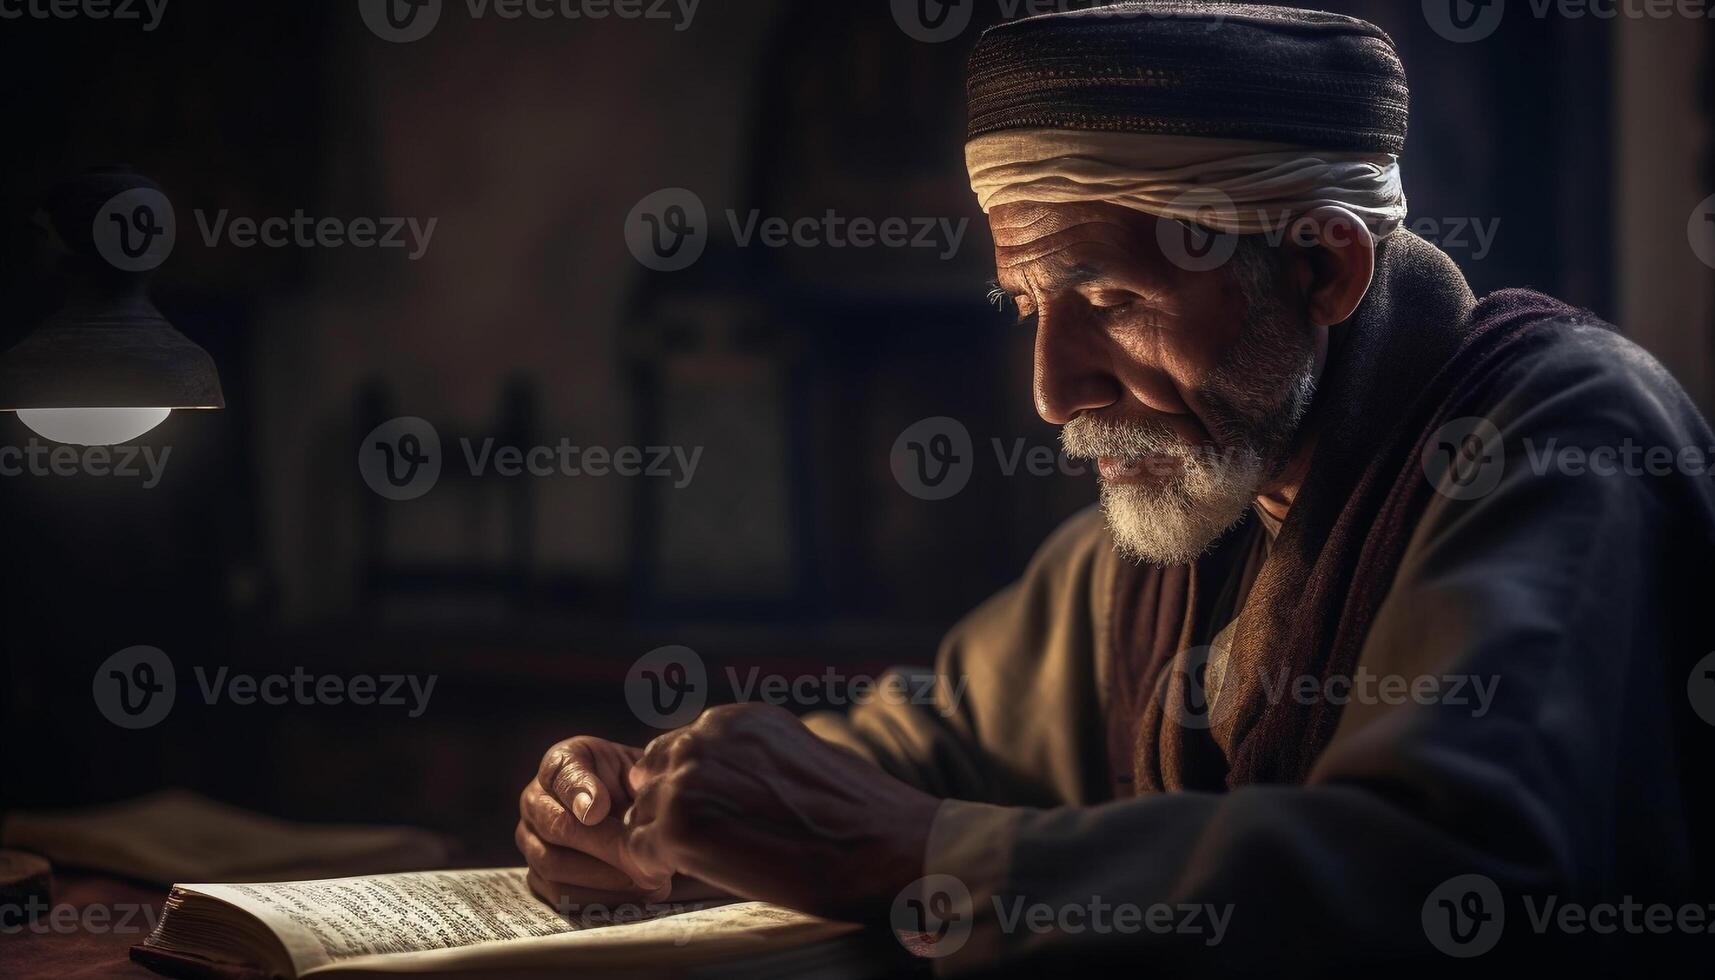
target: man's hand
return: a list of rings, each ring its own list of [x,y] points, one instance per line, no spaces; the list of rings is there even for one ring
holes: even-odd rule
[[[670,874],[642,870],[627,854],[620,817],[633,800],[626,777],[628,769],[643,755],[643,750],[581,735],[556,744],[543,756],[537,776],[524,788],[520,800],[521,817],[514,839],[530,868],[529,881],[537,895],[558,907],[660,902],[667,898],[671,887]]]
[[[712,708],[691,725],[654,739],[630,771],[629,786],[635,799],[625,819],[627,851],[646,881],[657,882],[674,873],[688,874],[731,893],[828,916],[861,919],[883,917],[898,891],[921,875],[929,827],[940,801],[891,777],[853,753],[824,742],[782,707],[748,704]]]

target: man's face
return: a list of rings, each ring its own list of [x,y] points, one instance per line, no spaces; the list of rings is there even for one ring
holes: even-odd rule
[[[1317,333],[1264,249],[1247,242],[1232,261],[1212,271],[1188,271],[1163,254],[1154,217],[1109,204],[1024,204],[999,206],[990,213],[1000,288],[1012,297],[1022,317],[1036,320],[1034,398],[1040,416],[1062,426],[1062,442],[1069,456],[1095,460],[1100,471],[1102,504],[1118,546],[1129,557],[1166,564],[1190,561],[1241,518],[1260,489],[1286,465],[1317,377]]]

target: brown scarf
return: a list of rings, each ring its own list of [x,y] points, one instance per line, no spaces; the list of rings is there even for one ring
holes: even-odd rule
[[[1502,291],[1477,304],[1457,269],[1443,252],[1403,231],[1382,244],[1375,282],[1357,314],[1340,328],[1345,339],[1331,359],[1309,420],[1320,432],[1311,470],[1237,619],[1217,709],[1200,718],[1203,679],[1176,657],[1193,644],[1193,627],[1246,547],[1255,522],[1242,524],[1190,567],[1123,564],[1115,583],[1109,738],[1118,794],[1172,790],[1215,791],[1252,783],[1302,783],[1336,728],[1339,706],[1268,698],[1264,678],[1349,676],[1410,537],[1433,491],[1419,463],[1427,438],[1448,420],[1481,414],[1495,399],[1495,373],[1544,339],[1551,321],[1588,317],[1552,299],[1526,290]],[[1129,757],[1130,780],[1120,775]]]

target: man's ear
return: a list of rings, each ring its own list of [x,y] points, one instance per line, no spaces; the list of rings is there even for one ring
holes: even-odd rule
[[[1299,273],[1311,322],[1318,326],[1328,327],[1342,323],[1354,313],[1366,294],[1373,279],[1375,263],[1375,240],[1367,226],[1350,210],[1337,206],[1324,206],[1307,213],[1295,222],[1290,240],[1305,249]]]

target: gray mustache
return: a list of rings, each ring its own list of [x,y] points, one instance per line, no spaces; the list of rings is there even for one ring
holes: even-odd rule
[[[1070,458],[1093,459],[1098,457],[1131,458],[1150,455],[1191,456],[1199,449],[1185,442],[1169,427],[1161,423],[1145,421],[1117,421],[1088,416],[1079,416],[1062,427],[1060,437],[1063,450]]]

